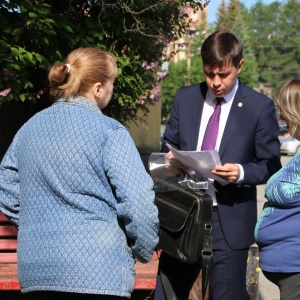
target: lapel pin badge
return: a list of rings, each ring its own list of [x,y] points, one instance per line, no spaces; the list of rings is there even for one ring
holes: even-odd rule
[[[242,107],[243,105],[242,101],[241,103],[240,101],[238,104],[238,107]]]

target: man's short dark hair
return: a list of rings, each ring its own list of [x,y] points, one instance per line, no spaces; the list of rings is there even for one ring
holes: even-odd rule
[[[230,62],[237,68],[240,62],[243,57],[243,49],[241,44],[234,34],[224,31],[217,31],[212,34],[206,38],[202,45],[201,54],[204,66],[207,65],[211,67],[216,66],[222,66]]]

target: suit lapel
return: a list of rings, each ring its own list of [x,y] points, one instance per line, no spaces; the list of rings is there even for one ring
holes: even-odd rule
[[[190,138],[191,136],[190,143],[190,147],[187,147],[193,151],[195,151],[197,148],[199,133],[204,102],[208,89],[208,88],[205,82],[201,82],[199,86],[199,90],[200,92],[197,96],[195,100],[196,105],[192,107],[191,115],[191,119],[196,121],[192,123],[192,125],[190,129]]]
[[[219,150],[219,155],[221,159],[224,154],[229,143],[231,142],[232,136],[241,119],[242,116],[246,108],[248,103],[247,98],[244,92],[243,91],[243,87],[241,82],[240,81],[239,87],[235,95],[228,118],[226,124],[222,138]]]

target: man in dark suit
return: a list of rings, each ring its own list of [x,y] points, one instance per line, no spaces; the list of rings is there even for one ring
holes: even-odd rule
[[[211,171],[224,180],[216,181],[211,181],[215,189],[211,188],[206,192],[212,196],[214,203],[212,234],[212,247],[213,251],[210,281],[213,300],[242,300],[247,298],[246,287],[246,274],[248,250],[254,242],[254,229],[257,219],[257,202],[256,185],[265,183],[275,172],[281,168],[280,157],[280,146],[278,138],[279,130],[273,101],[241,83],[237,78],[243,67],[243,50],[241,44],[233,34],[221,31],[217,31],[208,37],[204,42],[201,50],[205,79],[203,83],[185,87],[178,89],[164,135],[164,143],[162,147],[162,152],[168,152],[167,143],[180,150],[192,151],[204,149],[202,143],[210,117],[214,112],[216,106],[217,98],[221,98],[221,112],[214,149],[218,150],[222,165]],[[201,269],[199,264],[193,265],[184,263],[162,252],[159,264],[155,300],[167,299],[165,293],[174,295],[174,299],[188,299],[189,292]],[[164,288],[160,277],[164,278]],[[170,151],[166,156],[172,158]]]

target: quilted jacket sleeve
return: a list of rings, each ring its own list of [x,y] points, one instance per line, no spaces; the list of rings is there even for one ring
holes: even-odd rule
[[[19,207],[20,191],[19,178],[17,157],[19,137],[20,135],[20,130],[15,137],[11,145],[7,151],[1,163],[0,170],[0,211],[6,215],[10,220],[13,223],[18,227],[19,221]]]
[[[110,182],[115,192],[117,203],[117,213],[119,218],[123,219],[127,236],[132,241],[131,248],[135,257],[142,262],[147,262],[152,258],[153,252],[157,245],[158,241],[158,231],[159,225],[157,208],[154,203],[154,199],[153,182],[150,176],[145,169],[135,145],[128,132],[125,128],[118,128],[109,134],[103,150],[103,164]]]

